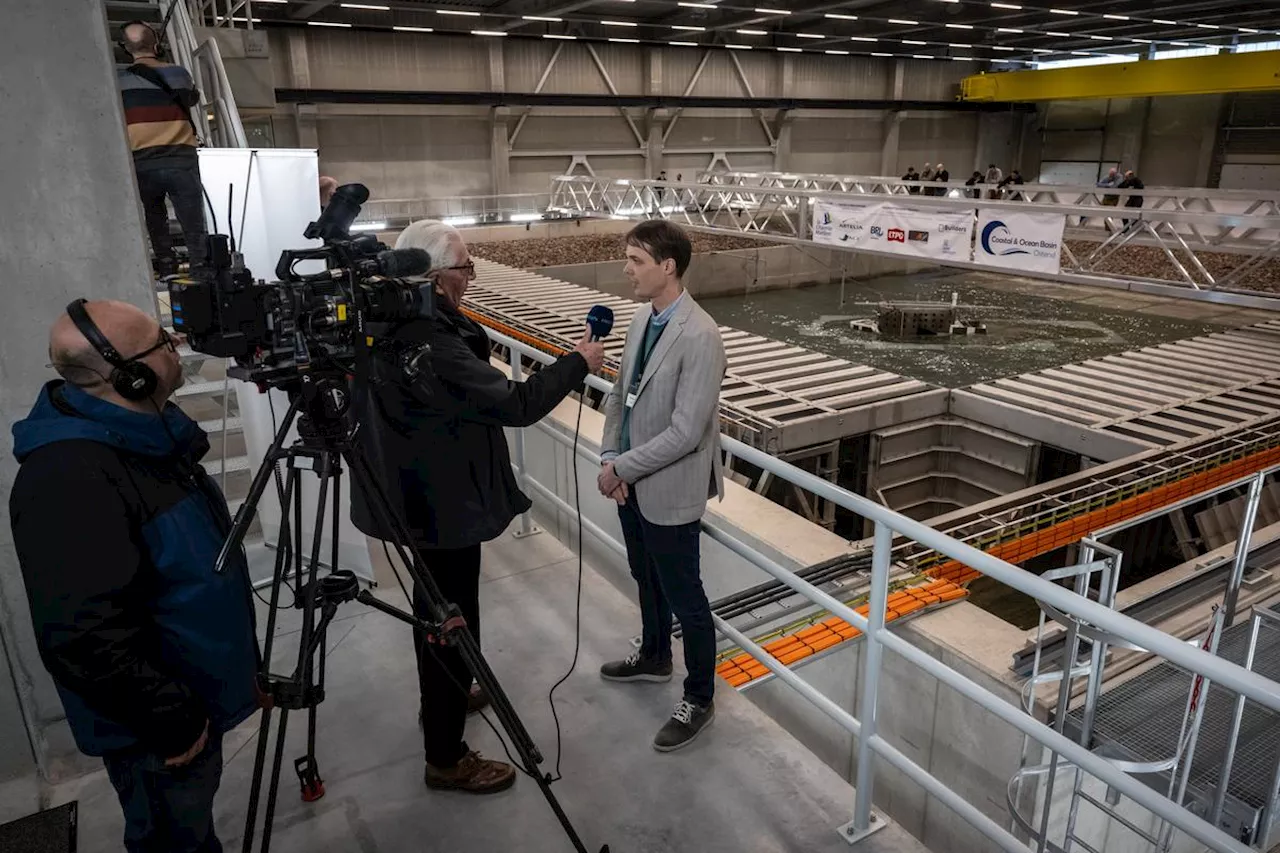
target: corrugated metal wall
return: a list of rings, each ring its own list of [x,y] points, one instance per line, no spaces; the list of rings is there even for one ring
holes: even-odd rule
[[[490,192],[489,128],[487,120],[447,116],[402,116],[322,116],[317,122],[320,170],[343,183],[357,181],[366,184],[375,198],[409,198],[485,194]]]
[[[896,172],[903,173],[908,165],[921,169],[926,164],[944,164],[950,172],[952,180],[962,180],[968,176],[977,153],[978,116],[974,114],[954,114],[935,118],[912,118],[904,121],[901,129]]]

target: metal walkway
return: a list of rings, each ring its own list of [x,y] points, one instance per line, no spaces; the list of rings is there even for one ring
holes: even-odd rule
[[[985,209],[1009,213],[1064,215],[1075,236],[1098,242],[1090,252],[1076,252],[1064,241],[1060,273],[1024,272],[1020,275],[1074,283],[1180,286],[1193,290],[1239,288],[1249,272],[1275,258],[1280,249],[1280,199],[1274,195],[1228,198],[1209,191],[1178,188],[1136,191],[1023,184],[1006,199],[972,199],[962,184],[907,182],[885,177],[861,178],[730,173],[708,177],[713,183],[680,183],[563,176],[553,180],[551,211],[559,214],[642,218],[661,217],[707,232],[753,235],[829,249],[835,246],[812,241],[811,205],[814,200],[857,202],[897,200],[918,209],[955,213]],[[1158,247],[1175,272],[1177,278],[1166,280],[1131,274],[1111,266],[1116,252],[1131,244]],[[1102,197],[1140,195],[1149,202],[1138,209],[1102,205]],[[969,260],[965,257],[930,259],[940,266],[989,271],[993,268]],[[1239,256],[1229,270],[1212,272],[1205,253],[1225,253]],[[946,195],[931,196],[909,192],[922,187],[945,190]],[[857,252],[900,258],[898,254],[860,247]]]
[[[721,326],[729,365],[721,393],[721,419],[725,433],[772,453],[781,453],[863,433],[880,426],[944,413],[949,392],[916,380]],[[581,336],[588,311],[595,304],[608,305],[615,312],[615,333],[605,342],[609,369],[617,370],[626,330],[640,303],[482,259],[476,259],[477,278],[468,291],[464,306],[482,322],[506,334],[546,350],[569,349]]]

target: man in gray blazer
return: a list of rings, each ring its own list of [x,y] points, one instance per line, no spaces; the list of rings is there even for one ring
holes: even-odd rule
[[[691,742],[712,721],[716,638],[710,608],[700,577],[699,524],[710,496],[724,497],[718,411],[719,394],[727,362],[718,324],[685,292],[681,280],[691,259],[691,243],[682,228],[662,219],[639,224],[626,237],[626,272],[638,298],[652,305],[637,312],[628,331],[619,377],[607,398],[599,491],[617,502],[631,571],[638,584],[643,633],[642,648],[624,660],[604,664],[601,677],[613,681],[669,681],[672,674],[672,615],[680,619],[687,673],[682,700],[654,740],[655,750],[673,751]]]

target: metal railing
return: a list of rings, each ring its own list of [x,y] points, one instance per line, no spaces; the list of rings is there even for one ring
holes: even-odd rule
[[[778,678],[857,738],[857,768],[852,820],[839,831],[852,844],[885,824],[871,812],[875,762],[885,760],[967,821],[1001,850],[1024,853],[1028,845],[883,738],[877,731],[878,691],[883,650],[889,649],[1051,751],[1069,765],[1091,775],[1212,850],[1248,853],[1250,848],[1148,787],[1106,760],[978,684],[885,628],[893,536],[898,533],[959,561],[1074,618],[1197,674],[1210,675],[1218,684],[1273,711],[1280,711],[1280,684],[1193,647],[1176,638],[949,537],[940,532],[729,437],[722,437],[722,447],[730,454],[875,522],[869,613],[865,617],[704,518],[703,532],[742,558],[863,632],[867,643],[863,656],[858,716],[842,708],[722,619],[715,619],[718,630],[765,665]],[[507,349],[513,378],[520,379],[522,358],[547,364],[555,358],[486,327],[490,339]],[[573,506],[530,476],[527,470],[518,470],[520,482],[571,519],[577,517]],[[544,422],[535,426],[588,461],[599,464],[599,453],[575,444],[571,435]],[[625,546],[585,516],[581,526],[612,552],[625,557]],[[592,375],[586,384],[607,394],[612,384]],[[524,432],[516,430],[516,459],[524,459]]]
[[[201,96],[201,105],[192,112],[198,131],[205,145],[223,148],[242,148],[249,146],[217,41],[211,35],[199,40],[195,30],[197,20],[203,23],[203,18],[193,17],[186,0],[161,0],[161,12],[168,16],[167,40],[176,62],[186,68],[191,75]]]
[[[372,199],[365,203],[356,221],[357,225],[370,229],[379,224],[387,228],[398,228],[423,219],[440,219],[456,226],[501,223],[518,224],[542,219],[550,204],[550,192],[453,196],[449,197]]]
[[[925,211],[1059,214],[1070,227],[1067,236],[1090,241],[1088,251],[1063,243],[1060,273],[1019,271],[1024,275],[1093,284],[1124,282],[1218,289],[1238,288],[1248,276],[1280,254],[1280,202],[1276,198],[1247,196],[1230,203],[1239,210],[1214,210],[1214,204],[1226,207],[1229,199],[1207,200],[1201,191],[1194,202],[1181,190],[1156,189],[1140,191],[1024,185],[1017,190],[1018,198],[974,199],[962,183],[905,182],[887,178],[832,180],[822,185],[810,180],[783,181],[780,176],[754,183],[734,173],[709,183],[680,183],[570,176],[553,178],[551,209],[562,213],[627,218],[663,217],[698,229],[759,236],[781,242],[798,242],[830,249],[840,246],[812,241],[812,206],[815,201],[849,202],[892,201]],[[1132,245],[1158,248],[1173,273],[1167,278],[1135,274],[1113,266],[1117,252]],[[940,266],[990,271],[994,268],[973,262],[967,252],[929,259]],[[1152,202],[1140,208],[1103,205],[1103,198],[1110,196],[1142,195]],[[1229,270],[1205,256],[1208,252],[1235,256]],[[894,257],[901,255],[863,245],[854,251]],[[909,194],[912,187],[941,191],[939,195]]]

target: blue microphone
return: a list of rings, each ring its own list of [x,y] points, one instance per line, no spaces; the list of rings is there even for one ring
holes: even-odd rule
[[[609,335],[614,323],[614,313],[608,306],[596,305],[591,308],[587,317],[587,323],[591,331],[591,340],[597,341]]]

